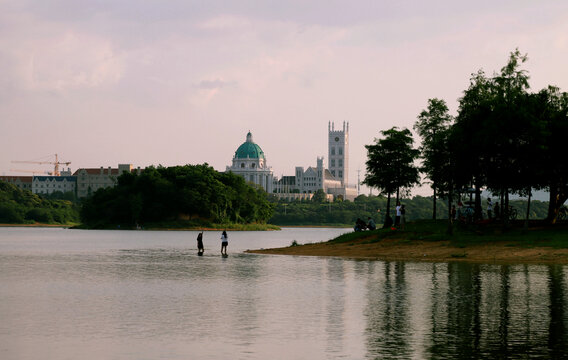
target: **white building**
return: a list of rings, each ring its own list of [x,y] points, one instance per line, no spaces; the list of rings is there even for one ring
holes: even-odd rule
[[[232,160],[232,166],[227,166],[226,170],[243,177],[248,182],[261,186],[266,192],[271,193],[273,192],[274,180],[272,168],[267,166],[266,158],[260,146],[253,142],[252,133],[249,131],[246,137],[246,141],[238,147]]]
[[[64,193],[71,192],[75,193],[76,189],[76,176],[34,176],[32,182],[32,192],[35,194],[51,194],[55,192],[60,192]]]
[[[305,171],[303,167],[295,167],[295,177],[283,176],[282,179],[275,182],[276,193],[279,198],[286,199],[309,199],[313,193],[320,189],[324,191],[331,200],[338,197],[349,200],[354,200],[358,194],[356,188],[348,186],[348,170],[349,158],[348,154],[349,146],[349,124],[344,122],[343,125],[343,130],[337,131],[334,128],[334,124],[330,122],[328,126],[328,169],[324,165],[324,157],[318,157],[316,166],[307,168]]]
[[[349,155],[349,123],[343,122],[343,130],[334,130],[334,123],[328,122],[328,167],[332,175],[344,185],[348,185]]]

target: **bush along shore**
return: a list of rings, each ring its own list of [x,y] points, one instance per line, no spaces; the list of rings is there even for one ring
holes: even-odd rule
[[[501,224],[492,223],[469,225],[456,225],[452,236],[447,233],[447,221],[424,220],[408,223],[404,229],[390,228],[359,232],[349,231],[338,237],[322,243],[302,244],[292,241],[291,246],[284,248],[256,250],[248,251],[252,253],[313,256],[333,256],[360,259],[371,259],[387,261],[416,261],[443,262],[458,261],[487,263],[568,264],[568,224],[557,224],[551,227],[542,221],[536,221],[526,230],[520,221],[505,229]]]

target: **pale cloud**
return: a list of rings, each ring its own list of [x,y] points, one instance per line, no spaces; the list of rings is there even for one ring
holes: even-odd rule
[[[123,73],[124,65],[120,55],[113,46],[112,40],[90,33],[78,30],[59,24],[48,23],[26,16],[19,15],[11,19],[11,33],[0,33],[0,55],[11,67],[3,70],[5,75],[10,78],[12,89],[23,91],[63,92],[76,89],[97,87],[114,84],[119,81]],[[15,38],[14,33],[19,33]]]
[[[62,91],[84,88],[90,88],[117,83],[123,75],[123,66],[120,56],[114,51],[110,41],[92,35],[77,33],[70,31],[53,38],[44,39],[28,48],[24,56],[28,58],[25,76],[25,86],[33,90]]]
[[[222,79],[216,78],[218,79],[210,80],[204,80],[195,85],[197,86],[196,87],[200,89],[204,89],[208,90],[213,89],[219,89],[230,86],[235,86],[238,84],[234,81],[226,81]]]

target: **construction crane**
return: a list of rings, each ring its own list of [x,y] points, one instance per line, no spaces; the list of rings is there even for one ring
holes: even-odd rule
[[[10,171],[17,172],[28,173],[32,173],[33,175],[38,174],[43,174],[52,175],[52,172],[47,171],[35,170],[30,170],[14,169],[10,169]]]
[[[50,164],[54,165],[54,170],[51,174],[55,176],[60,176],[59,165],[63,165],[67,166],[72,163],[70,162],[60,162],[58,159],[58,154],[55,154],[55,161],[10,161],[13,163],[22,163],[43,164]]]

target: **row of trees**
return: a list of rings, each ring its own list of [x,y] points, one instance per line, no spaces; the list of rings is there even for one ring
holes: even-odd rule
[[[80,219],[89,227],[105,227],[110,224],[132,226],[138,224],[193,220],[217,223],[264,223],[272,216],[273,205],[269,203],[263,190],[246,184],[243,178],[232,173],[222,173],[215,170],[207,164],[170,167],[148,167],[140,175],[125,173],[119,177],[117,186],[99,190],[83,202]]]
[[[19,224],[33,223],[37,222],[51,224],[70,224],[79,222],[79,212],[77,206],[70,201],[60,200],[52,200],[44,199],[39,196],[28,191],[23,190],[11,184],[0,180],[0,223]]]
[[[564,141],[568,138],[568,94],[552,86],[535,93],[529,93],[529,77],[527,71],[520,68],[528,58],[517,50],[511,53],[507,65],[490,78],[481,70],[471,76],[469,88],[465,90],[459,101],[458,116],[451,116],[444,100],[435,98],[428,100],[428,107],[420,113],[414,128],[423,140],[420,149],[414,149],[412,135],[408,129],[394,128],[380,132],[384,138],[375,140],[375,144],[366,146],[368,153],[366,184],[377,188],[390,199],[390,195],[409,189],[420,182],[420,171],[427,177],[434,192],[433,218],[436,218],[436,198],[442,196],[450,205],[458,195],[470,190],[475,193],[475,216],[481,218],[481,192],[484,188],[499,196],[504,208],[508,210],[510,193],[528,196],[527,218],[530,211],[530,196],[533,189],[542,189],[550,192],[549,206],[546,218],[551,223],[555,222],[560,208],[568,198],[568,163],[565,159]],[[422,167],[415,166],[415,161],[419,156],[422,160]]]

